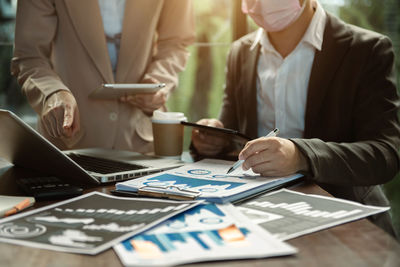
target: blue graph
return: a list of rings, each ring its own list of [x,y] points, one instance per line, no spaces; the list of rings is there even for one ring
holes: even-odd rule
[[[215,204],[210,203],[206,204],[202,204],[195,207],[191,209],[177,215],[167,220],[165,224],[169,229],[180,230],[190,227],[195,227],[199,225],[204,225],[199,229],[201,229],[206,225],[214,226],[223,223],[226,217],[225,213],[218,208]]]
[[[199,214],[201,214],[202,210],[206,210],[211,212],[218,216],[224,217],[225,215],[215,204],[211,204],[211,203],[209,204],[202,204],[195,207],[189,210],[184,213],[185,214],[193,216]],[[177,218],[181,216],[183,216],[183,214],[180,214],[176,216]]]
[[[138,241],[148,241],[155,245],[161,252],[166,253],[177,250],[188,243],[195,244],[201,249],[210,251],[217,246],[222,247],[226,245],[226,243],[219,233],[218,227],[201,230],[203,227],[200,225],[193,229],[185,231],[162,232],[156,233],[149,231],[122,242],[123,245],[127,251],[135,251],[135,249],[130,242],[131,240]],[[229,220],[230,217],[225,214],[217,205],[210,203],[199,205],[183,213],[173,217],[164,223],[164,225],[180,223],[184,224],[188,224],[198,221],[203,222],[203,220],[212,219],[218,219],[222,222],[225,218]],[[237,228],[245,237],[251,232],[246,228]],[[193,223],[189,226],[193,227]]]
[[[200,179],[184,177],[170,174],[163,174],[148,179],[148,182],[145,182],[144,185],[153,186],[157,185],[158,186],[171,186],[169,185],[181,186],[188,189],[191,188],[204,187],[208,186],[215,189],[216,186],[224,187],[224,190],[231,190],[236,188],[245,184],[246,183],[230,182],[212,180]],[[206,188],[202,189],[206,191]]]
[[[201,204],[189,210],[175,216],[168,220],[167,222],[176,220],[178,221],[185,222],[187,217],[190,216],[194,216],[199,215],[205,210],[209,211],[216,215],[218,217],[225,217],[226,215],[214,204]]]
[[[205,250],[209,250],[212,249],[212,245],[223,246],[226,244],[222,237],[219,234],[218,230],[207,230],[205,231],[194,231],[182,233],[153,234],[144,234],[134,237],[133,240],[138,241],[149,241],[156,245],[162,252],[167,253],[170,251],[176,250],[178,248],[173,243],[180,243],[184,244],[189,242],[189,240],[195,240],[198,245]],[[123,242],[122,243],[127,251],[134,251],[134,249],[130,242],[131,239]],[[239,228],[240,232],[245,236],[246,236],[250,233],[248,229],[244,228]],[[207,236],[208,238],[203,238],[203,236]]]

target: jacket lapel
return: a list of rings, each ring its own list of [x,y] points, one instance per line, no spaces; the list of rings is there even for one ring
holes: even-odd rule
[[[65,4],[75,29],[87,52],[106,83],[113,83],[114,81],[110,60],[108,53],[100,9],[97,0],[86,0],[82,1],[78,0],[64,0]]]
[[[244,78],[244,92],[242,106],[243,104],[243,110],[246,114],[245,119],[246,117],[246,123],[245,127],[247,135],[252,138],[256,138],[258,134],[258,129],[257,125],[258,121],[257,117],[257,90],[256,86],[257,74],[257,64],[260,52],[260,45],[258,44],[254,47],[250,47],[251,43],[249,44],[248,53],[249,53],[244,59],[242,71],[242,74]]]
[[[304,138],[311,138],[312,129],[316,127],[315,123],[324,100],[326,93],[329,89],[336,72],[349,48],[349,43],[351,37],[341,21],[336,18],[328,14],[327,15],[327,21],[323,41],[322,50],[316,52],[312,68],[308,89],[306,112]]]
[[[135,68],[135,64],[140,64],[138,59],[143,58],[143,46],[148,45],[146,40],[147,40],[151,26],[149,24],[157,22],[152,18],[160,12],[164,1],[158,0],[143,0],[137,1],[126,1],[125,6],[121,42],[116,73],[116,80],[119,82],[126,82],[127,80],[128,72]],[[142,77],[129,77],[130,83],[132,79],[139,79]],[[142,75],[142,73],[138,73],[138,75]]]
[[[140,13],[140,9],[134,6],[136,1],[126,1],[125,6],[124,16],[123,23],[120,49],[118,59],[116,74],[116,81],[122,82],[126,80],[127,73],[129,68],[132,63],[132,59],[135,57],[134,54],[138,49],[135,49],[135,40],[140,40],[141,38],[137,35],[143,34],[143,31],[136,29],[142,27],[141,23],[135,23],[136,18],[140,17]],[[133,32],[136,34],[129,34]],[[136,14],[137,11],[139,14]]]

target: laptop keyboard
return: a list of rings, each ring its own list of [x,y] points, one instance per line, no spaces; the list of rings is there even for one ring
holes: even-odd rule
[[[76,154],[72,153],[67,155],[70,158],[84,169],[88,171],[104,174],[107,174],[121,172],[136,170],[147,168],[147,167],[139,165],[127,163],[119,162],[107,159],[88,156],[86,155]]]

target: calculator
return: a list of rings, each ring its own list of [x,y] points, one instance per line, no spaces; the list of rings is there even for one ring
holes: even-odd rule
[[[64,181],[57,177],[50,176],[48,177],[37,177],[21,178],[17,179],[17,183],[19,187],[23,190],[26,195],[33,196],[37,200],[50,200],[68,198],[80,195],[83,193],[83,189],[79,187],[70,184]]]

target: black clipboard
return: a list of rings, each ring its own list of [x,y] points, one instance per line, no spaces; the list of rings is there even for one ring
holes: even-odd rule
[[[182,121],[181,124],[199,129],[200,131],[209,135],[223,138],[228,141],[226,146],[223,151],[214,157],[213,158],[223,159],[230,160],[236,160],[240,152],[243,148],[247,142],[251,140],[251,138],[238,131],[226,128],[221,128],[203,125],[195,123]]]

